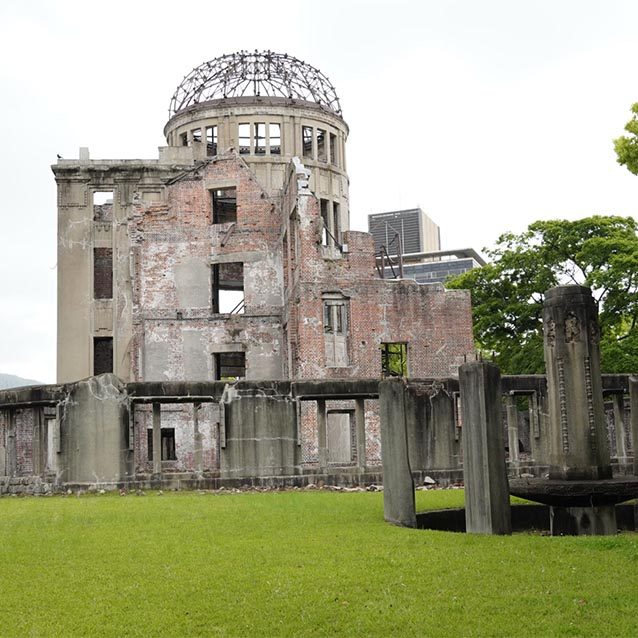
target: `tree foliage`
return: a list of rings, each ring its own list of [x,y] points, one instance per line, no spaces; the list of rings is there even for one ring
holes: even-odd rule
[[[614,146],[617,156],[618,163],[625,166],[628,170],[634,174],[638,174],[638,103],[634,103],[631,108],[633,116],[624,128],[631,135],[627,136],[622,136],[614,140]]]
[[[470,289],[472,296],[475,340],[487,357],[494,353],[494,360],[505,374],[544,373],[542,329],[542,307],[545,291],[557,285],[578,284],[590,287],[598,304],[601,327],[601,352],[603,371],[608,372],[638,372],[638,243],[636,222],[631,217],[593,216],[576,221],[558,220],[533,222],[522,234],[504,233],[496,243],[496,248],[487,252],[491,263],[458,276],[446,283],[449,288]]]

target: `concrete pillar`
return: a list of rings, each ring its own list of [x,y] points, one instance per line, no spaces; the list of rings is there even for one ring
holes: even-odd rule
[[[626,430],[624,422],[624,394],[615,394],[610,398],[612,398],[616,444],[616,456],[619,463],[622,463],[626,461],[627,454],[626,439]]]
[[[633,456],[633,474],[638,477],[638,377],[632,375],[629,379],[630,401],[630,408],[632,448]]]
[[[130,472],[126,433],[128,426],[128,416],[126,386],[113,374],[104,374],[79,381],[71,386],[67,400],[61,405],[60,416],[60,454],[58,458],[61,481],[73,483],[116,483],[123,480]]]
[[[325,400],[318,399],[316,403],[317,405],[317,417],[318,439],[318,454],[319,466],[321,470],[325,470],[327,467],[327,439],[326,406]]]
[[[199,476],[201,476],[203,472],[203,464],[202,435],[199,428],[199,411],[202,403],[194,403],[192,407],[193,411],[194,448],[194,469]]]
[[[364,399],[355,399],[355,417],[356,439],[356,451],[358,468],[361,472],[365,472],[366,466],[366,444],[365,421],[365,404]]]
[[[162,467],[161,462],[161,404],[156,402],[152,403],[152,429],[153,451],[153,474],[157,477],[161,476]]]
[[[456,426],[454,412],[454,398],[441,386],[434,384],[429,399],[429,421],[427,425],[430,434],[428,438],[427,461],[425,469],[439,469],[446,470],[459,468],[457,451],[458,445],[455,439],[455,432]]]
[[[602,381],[600,369],[599,334],[597,309],[589,288],[581,286],[558,286],[547,291],[543,311],[545,361],[546,365],[550,421],[550,479],[584,480],[591,479],[606,479],[612,476],[602,393]]]
[[[507,395],[505,399],[506,403],[507,430],[508,434],[509,460],[511,465],[515,468],[518,463],[519,459],[519,452],[518,443],[519,439],[518,422],[518,413],[515,395]]]
[[[502,435],[500,371],[494,364],[483,362],[473,362],[460,366],[459,373],[463,427],[463,438],[465,499],[466,531],[472,533],[497,534],[511,534],[511,516],[509,500],[509,492]]]
[[[414,485],[410,466],[406,423],[405,392],[406,383],[404,379],[391,378],[382,380],[379,384],[379,402],[384,489],[383,494],[385,520],[394,524],[410,527],[416,527],[416,511]]]

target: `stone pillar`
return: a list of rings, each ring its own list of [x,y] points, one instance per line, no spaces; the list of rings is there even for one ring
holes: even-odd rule
[[[153,452],[153,473],[158,479],[161,475],[162,468],[161,463],[161,404],[156,402],[152,403],[152,430]]]
[[[193,408],[194,448],[194,468],[198,476],[201,477],[203,472],[203,456],[202,435],[199,428],[199,411],[201,407],[201,403],[193,403],[192,410]]]
[[[317,407],[317,417],[318,439],[318,453],[319,467],[321,471],[325,471],[327,468],[327,432],[326,401],[321,399],[316,401]]]
[[[624,421],[624,394],[614,394],[612,397],[614,420],[614,424],[616,443],[616,457],[619,463],[625,463],[627,455],[626,442],[626,431]]]
[[[358,468],[360,472],[365,472],[366,466],[366,444],[365,421],[365,404],[364,399],[355,399],[355,416],[356,438],[356,451]]]
[[[612,475],[604,412],[600,366],[598,317],[597,310],[589,288],[578,286],[558,286],[547,291],[543,310],[544,336],[550,422],[550,479],[582,480],[611,478]]]
[[[408,527],[416,527],[416,511],[414,485],[410,466],[406,420],[405,393],[406,381],[400,378],[383,379],[379,384],[379,403],[384,492],[383,490],[384,510],[385,521]]]
[[[513,468],[516,468],[519,460],[519,454],[518,443],[519,439],[518,422],[518,413],[515,395],[508,395],[506,398],[506,406],[507,426],[508,436],[509,458],[510,463]]]
[[[482,362],[473,362],[460,366],[459,373],[463,427],[463,437],[466,531],[473,533],[496,534],[511,534],[511,516],[509,500],[509,493],[502,433],[500,371],[494,364]]]
[[[633,472],[634,476],[638,476],[638,377],[632,375],[629,379],[630,401],[631,434],[632,441],[633,463]]]

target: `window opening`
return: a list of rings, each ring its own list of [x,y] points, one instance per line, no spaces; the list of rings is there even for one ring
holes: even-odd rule
[[[326,136],[326,131],[321,129],[317,129],[317,155],[319,160],[322,161],[327,162]]]
[[[337,140],[337,136],[331,133],[329,136],[330,152],[330,162],[338,167],[337,149],[336,140]]]
[[[329,221],[328,206],[329,202],[325,199],[320,199],[320,209],[322,221],[322,245],[327,246],[329,245]]]
[[[201,133],[201,129],[196,129],[191,132],[193,142],[197,142],[201,143],[202,139]]]
[[[224,352],[220,353],[214,353],[214,380],[232,381],[245,378],[246,374],[245,356],[245,352]]]
[[[176,454],[175,437],[175,428],[161,428],[161,461],[172,461],[177,460]],[[150,427],[147,431],[147,438],[148,460],[153,461],[153,431]]]
[[[313,134],[312,127],[308,126],[302,126],[302,139],[303,157],[311,158],[313,157],[312,146],[312,140]]]
[[[113,270],[112,249],[108,248],[94,248],[94,266],[93,270],[94,280],[94,299],[112,299],[112,286]]]
[[[349,365],[347,336],[348,330],[348,299],[337,293],[324,297],[323,312],[323,322],[326,366],[331,367],[345,367]]]
[[[103,222],[111,222],[113,219],[113,191],[95,191],[93,194],[93,217],[94,221]]]
[[[381,343],[381,356],[382,372],[383,376],[408,377],[407,352],[407,343],[403,342],[397,342],[395,343]]]
[[[260,155],[264,155],[266,151],[266,123],[256,123],[253,125],[254,135],[254,153]]]
[[[113,337],[94,337],[93,350],[94,365],[93,366],[93,374],[96,375],[107,373],[113,373]]]
[[[212,312],[216,314],[243,314],[245,305],[244,296],[244,266],[242,262],[231,262],[227,263],[218,263],[212,265]]]
[[[206,127],[206,132],[207,156],[213,156],[217,155],[218,131],[216,124],[215,126]]]
[[[212,224],[218,224],[230,222],[235,222],[237,218],[237,210],[236,187],[228,187],[221,189],[215,189],[211,190],[212,204]]]
[[[180,135],[181,145],[184,146],[188,146],[188,137],[187,133],[183,133]]]
[[[339,203],[333,202],[333,223],[332,230],[336,244],[341,244],[341,233],[340,212],[340,208]]]
[[[241,123],[238,125],[239,137],[238,135],[239,147],[239,154],[250,154],[250,123]]]
[[[271,155],[281,155],[281,127],[279,123],[269,123],[269,147]]]

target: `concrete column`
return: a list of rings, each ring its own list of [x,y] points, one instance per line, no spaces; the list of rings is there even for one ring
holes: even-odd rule
[[[632,445],[631,446],[633,454],[633,474],[638,477],[638,392],[638,377],[632,375],[629,379],[630,401],[630,408]]]
[[[463,427],[463,438],[465,498],[466,531],[472,533],[497,534],[511,534],[511,517],[509,499],[509,491],[502,438],[501,395],[500,373],[497,366],[484,362],[473,362],[460,366],[459,373]]]
[[[326,401],[321,399],[317,401],[317,416],[318,438],[318,450],[319,466],[321,470],[325,470],[327,467],[327,434],[326,411]]]
[[[383,491],[385,521],[408,527],[416,527],[416,511],[414,485],[410,467],[406,421],[405,395],[406,387],[405,380],[397,378],[383,379],[379,384],[379,402],[384,492]]]
[[[545,363],[546,363],[550,422],[550,479],[582,480],[611,478],[612,474],[604,411],[600,366],[599,333],[597,309],[589,288],[581,286],[558,286],[547,291],[543,311]]]
[[[194,468],[198,475],[202,475],[203,470],[202,435],[199,429],[199,410],[201,406],[201,403],[194,403],[192,407],[193,411],[194,446]]]
[[[161,476],[162,467],[161,464],[161,404],[156,402],[152,403],[152,429],[153,451],[153,472],[157,477]]]
[[[624,394],[614,394],[612,397],[614,420],[616,443],[616,456],[620,464],[627,458],[626,438],[626,431],[624,421]]]
[[[365,404],[364,399],[355,399],[355,416],[356,438],[356,450],[358,467],[361,472],[365,472],[366,466],[366,443],[365,420]]]
[[[428,400],[430,404],[428,430],[429,430],[427,456],[427,461],[425,469],[455,469],[459,467],[458,456],[458,445],[455,440],[455,432],[456,426],[454,414],[454,398],[442,387],[437,387],[435,382]]]
[[[513,467],[515,467],[519,460],[519,455],[518,442],[519,438],[518,425],[518,412],[516,404],[516,397],[513,395],[508,395],[505,400],[506,404],[507,427],[508,435],[509,460]]]

